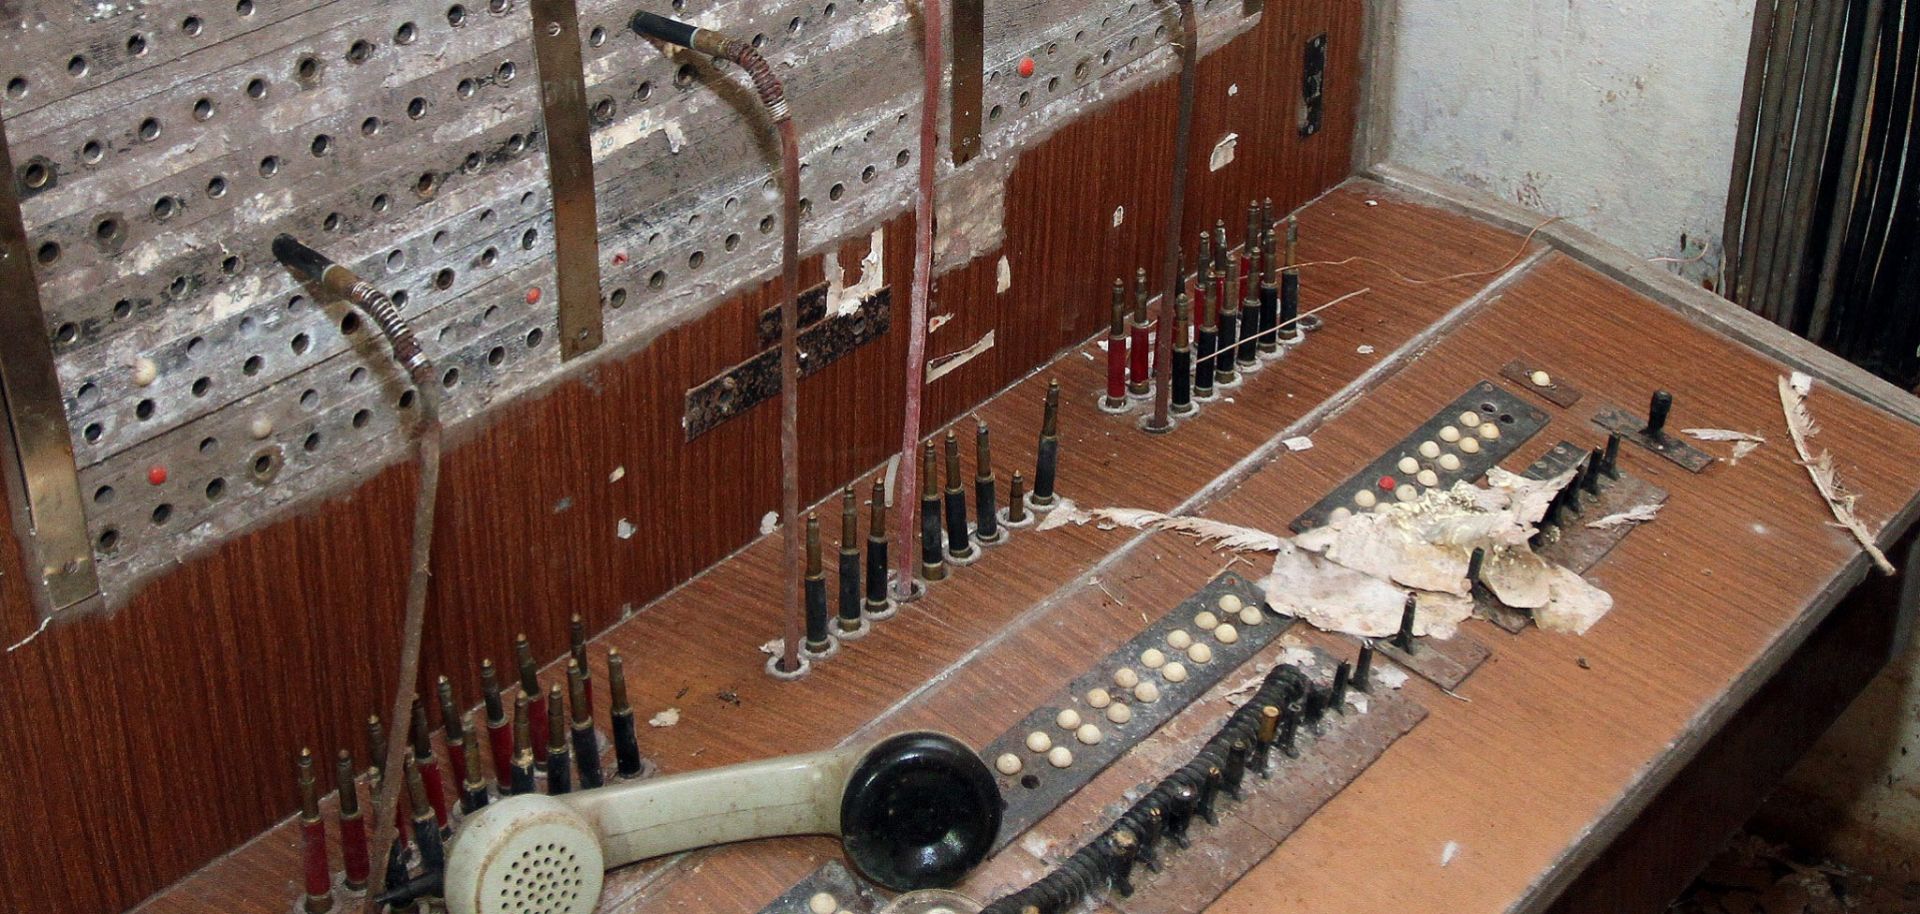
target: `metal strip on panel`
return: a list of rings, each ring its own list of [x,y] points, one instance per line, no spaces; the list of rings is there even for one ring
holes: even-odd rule
[[[12,443],[6,472],[17,475],[14,490],[24,496],[22,540],[40,580],[44,611],[52,615],[99,594],[99,583],[79,487],[73,449],[51,343],[44,319],[32,260],[40,253],[30,248],[19,206],[19,187],[30,179],[16,174],[6,142],[4,124],[0,129],[0,236],[0,405]]]
[[[601,346],[604,336],[600,283],[597,211],[588,108],[575,0],[532,0],[534,46],[541,83],[541,101],[546,128],[549,170],[554,210],[559,325],[562,359],[571,359]]]

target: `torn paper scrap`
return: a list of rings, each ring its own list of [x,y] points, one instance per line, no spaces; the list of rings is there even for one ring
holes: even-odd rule
[[[1063,500],[1040,526],[1040,530],[1054,529],[1069,523],[1080,525],[1092,522],[1134,529],[1150,529],[1181,533],[1229,551],[1274,552],[1288,547],[1284,538],[1268,532],[1197,517],[1168,515],[1143,509],[1121,508],[1102,508],[1083,511]]]
[[[658,728],[667,728],[675,726],[680,720],[680,711],[676,708],[671,707],[651,717],[648,722],[651,727]]]
[[[1298,617],[1320,629],[1366,637],[1388,637],[1398,631],[1408,591],[1385,580],[1330,562],[1302,549],[1282,550],[1276,557],[1272,573],[1260,584],[1272,609],[1282,614]],[[1445,640],[1455,635],[1459,624],[1471,615],[1474,603],[1468,598],[1439,593],[1417,593],[1414,634]]]

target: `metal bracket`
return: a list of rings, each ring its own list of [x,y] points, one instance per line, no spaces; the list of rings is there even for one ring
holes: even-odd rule
[[[3,128],[0,124],[0,227],[0,333],[0,413],[4,413],[9,437],[5,469],[19,522],[20,539],[29,554],[29,574],[38,574],[44,615],[51,616],[97,595],[100,588],[54,356],[41,305],[30,249],[19,205],[15,175]]]
[[[779,352],[777,345],[688,391],[683,422],[687,441],[694,440],[719,425],[780,393]],[[890,288],[883,288],[864,300],[855,312],[822,320],[799,335],[799,376],[804,379],[889,331],[891,308]],[[807,314],[810,300],[825,301],[826,287],[822,284],[804,292],[800,298],[801,315]]]
[[[1538,366],[1521,357],[1510,362],[1502,368],[1501,375],[1514,382],[1523,389],[1535,394],[1562,408],[1568,408],[1576,404],[1584,396],[1581,390],[1548,372],[1548,382],[1545,386],[1534,383],[1533,374],[1541,370]]]
[[[984,0],[954,0],[952,25],[953,35],[953,59],[951,65],[951,111],[952,155],[955,165],[965,164],[980,153],[984,100]]]
[[[1325,104],[1324,97],[1328,36],[1323,33],[1309,40],[1305,46],[1302,85],[1302,105],[1299,122],[1299,134],[1303,139],[1319,132],[1322,126]]]
[[[599,238],[588,108],[576,0],[532,0],[533,39],[540,79],[555,227],[554,243],[558,291],[557,322],[562,359],[569,360],[599,347],[604,339],[599,263]]]
[[[1646,432],[1646,421],[1618,408],[1602,410],[1593,419],[1594,424],[1610,432],[1618,433],[1625,439],[1633,442],[1696,474],[1703,472],[1716,459],[1671,435],[1651,435]]]

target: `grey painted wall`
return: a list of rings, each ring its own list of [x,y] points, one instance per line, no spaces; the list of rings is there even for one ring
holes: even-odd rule
[[[1749,0],[1531,0],[1399,0],[1392,72],[1391,159],[1568,219],[1627,249],[1648,257],[1701,258],[1675,267],[1697,280],[1717,274],[1721,229],[1754,4]]]

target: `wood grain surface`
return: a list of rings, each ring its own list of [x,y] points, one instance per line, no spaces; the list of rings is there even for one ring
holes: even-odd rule
[[[0,780],[0,842],[34,852],[0,854],[0,911],[94,914],[124,910],[257,835],[295,808],[291,761],[300,747],[351,748],[365,762],[361,723],[391,692],[414,474],[401,466],[370,473],[358,489],[178,568],[117,615],[53,628],[0,659],[0,753],[20,774]],[[667,619],[648,604],[754,540],[777,499],[776,410],[766,406],[689,445],[679,427],[684,391],[755,353],[755,317],[771,302],[763,289],[556,388],[497,409],[495,421],[452,444],[445,469],[423,674],[452,674],[466,702],[477,698],[479,659],[506,660],[514,633],[525,631],[543,660],[560,656],[572,612],[598,632],[631,615]],[[1169,80],[1129,97],[1113,99],[1023,156],[1005,191],[1009,291],[998,293],[999,256],[985,256],[941,278],[934,313],[952,316],[929,346],[933,356],[960,350],[994,330],[998,345],[926,390],[927,410],[938,422],[956,416],[1091,334],[1101,323],[1111,277],[1159,262],[1175,97]],[[1237,227],[1248,198],[1271,196],[1283,212],[1318,196],[1349,174],[1361,12],[1354,2],[1311,0],[1269,7],[1259,26],[1202,62],[1195,139],[1208,147],[1230,131],[1241,137],[1233,165],[1194,174],[1188,234],[1222,216]],[[807,497],[821,496],[884,460],[897,435],[905,335],[896,333],[808,379],[801,398]],[[706,594],[701,610],[671,624],[693,653],[647,655],[631,668],[651,700],[672,692],[659,670],[701,669],[702,686],[755,676],[753,647],[777,632],[775,587],[713,592],[697,581],[681,595]],[[156,908],[192,897],[213,908],[244,909],[243,897],[291,897],[290,870],[235,856],[238,880],[187,883]],[[1330,33],[1327,124],[1313,139],[1298,140],[1293,121],[1304,41]],[[0,549],[0,639],[11,645],[35,630],[16,543]],[[996,444],[1007,466],[1030,458],[1037,406],[1008,411]],[[878,709],[912,685],[912,671],[886,665],[845,687]],[[729,751],[659,748],[677,767],[774,750],[787,743],[742,733]],[[908,216],[888,224],[885,274],[897,287],[911,272]],[[1472,262],[1506,257],[1505,242],[1435,245]],[[856,265],[868,249],[865,237],[844,244],[839,263]],[[814,259],[804,281],[822,278]],[[949,648],[973,637],[951,632]]]
[[[1355,181],[1303,211],[1303,252],[1310,261],[1352,261],[1306,271],[1309,305],[1368,287],[1286,360],[1259,373],[1170,436],[1150,437],[1089,407],[1102,378],[1097,345],[1076,350],[974,411],[994,428],[1001,472],[1030,465],[1040,392],[1054,375],[1064,388],[1062,494],[1079,502],[1184,511],[1275,530],[1391,442],[1521,351],[1589,393],[1507,462],[1519,469],[1562,437],[1582,443],[1604,437],[1585,420],[1611,403],[1634,407],[1657,385],[1677,393],[1676,425],[1745,428],[1774,440],[1744,460],[1697,476],[1629,448],[1628,468],[1674,493],[1660,520],[1632,534],[1592,572],[1618,599],[1614,613],[1582,639],[1470,625],[1495,654],[1453,698],[1416,681],[1406,687],[1432,714],[1213,907],[1219,911],[1531,910],[1548,903],[1556,872],[1579,871],[1752,691],[1863,572],[1856,548],[1835,529],[1782,439],[1774,379],[1784,369],[1557,255],[1514,258],[1520,241]],[[669,772],[871,738],[899,727],[934,726],[981,744],[1226,566],[1260,561],[1219,555],[1179,538],[1075,527],[1021,532],[792,686],[762,676],[757,646],[775,631],[764,596],[777,580],[777,541],[761,540],[597,640],[630,656],[642,716],[677,707],[681,723],[644,734],[647,752]],[[606,911],[756,910],[837,851],[828,839],[789,839],[717,849],[619,871],[610,880]],[[1907,526],[1920,484],[1920,430],[1832,390],[1816,389],[1812,407],[1870,526]],[[293,832],[283,826],[148,905],[153,911],[280,911],[293,896]],[[1141,775],[1126,763],[1108,772],[965,887],[987,897],[1035,876]],[[1223,709],[1199,702],[1168,733],[1201,732]],[[1303,433],[1315,447],[1295,454],[1278,441]],[[1350,654],[1339,639],[1314,635],[1314,644]],[[1476,274],[1442,283],[1407,281],[1427,277]]]

